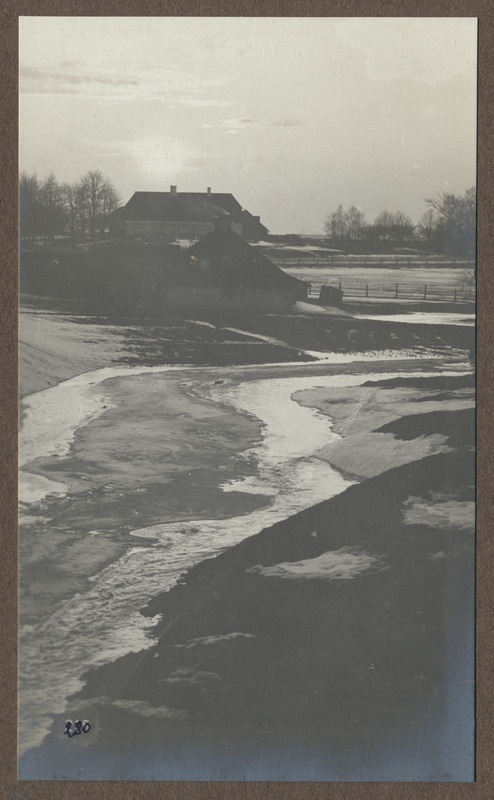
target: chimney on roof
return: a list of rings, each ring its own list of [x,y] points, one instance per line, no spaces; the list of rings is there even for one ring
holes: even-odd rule
[[[211,187],[207,187],[207,194],[211,194]]]
[[[171,185],[170,188],[170,193],[172,194],[176,194],[177,192],[177,186],[175,185]]]

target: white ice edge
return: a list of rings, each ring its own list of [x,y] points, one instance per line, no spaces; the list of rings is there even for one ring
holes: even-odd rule
[[[234,370],[239,375],[274,369],[297,367],[315,367],[319,364],[346,364],[379,360],[383,361],[429,359],[440,359],[440,355],[419,353],[413,350],[399,351],[388,350],[363,353],[329,353],[314,351],[304,351],[319,360],[315,361],[282,362],[254,365],[219,367],[199,367],[192,365],[129,366],[107,367],[81,374],[44,390],[27,396],[20,402],[23,413],[19,445],[19,497],[22,505],[36,502],[51,494],[61,495],[67,491],[63,483],[32,475],[26,467],[37,459],[65,455],[69,452],[77,430],[103,413],[111,404],[102,387],[105,381],[115,378],[149,374],[191,372],[211,373],[216,377]]]
[[[442,325],[451,325],[465,327],[475,326],[476,314],[451,313],[445,312],[410,312],[412,313],[394,314],[384,314],[380,315],[370,314],[355,314],[356,319],[372,320],[390,322],[402,322],[411,324]]]
[[[112,661],[126,653],[152,646],[148,633],[158,620],[142,617],[137,610],[152,597],[174,585],[181,574],[195,564],[220,552],[275,522],[342,491],[351,483],[324,461],[313,457],[321,446],[339,436],[333,432],[331,419],[313,408],[302,406],[291,399],[295,391],[314,386],[356,386],[368,380],[390,379],[404,374],[399,372],[361,374],[312,375],[259,378],[242,383],[214,385],[211,390],[213,400],[231,404],[238,410],[254,414],[264,423],[262,440],[252,448],[258,467],[259,480],[273,492],[273,502],[249,514],[221,520],[201,519],[161,524],[134,531],[135,535],[152,541],[144,546],[131,547],[114,562],[89,579],[89,589],[66,600],[37,628],[22,630],[21,657],[22,704],[20,711],[21,750],[38,744],[48,732],[50,713],[63,712],[66,696],[81,688],[81,671]],[[94,385],[112,377],[185,370],[181,367],[101,369],[65,382],[71,398],[74,391],[95,391]],[[405,376],[453,375],[462,374],[459,370],[435,372],[432,368],[427,371],[406,372]],[[66,401],[60,385],[39,394]],[[30,397],[31,414],[38,408]],[[60,437],[61,450],[68,440]],[[64,692],[59,691],[62,672]],[[218,369],[211,370],[216,378]]]

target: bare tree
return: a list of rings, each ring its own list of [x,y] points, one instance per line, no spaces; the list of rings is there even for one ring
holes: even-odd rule
[[[347,232],[345,214],[342,204],[340,204],[336,210],[329,215],[325,223],[325,232],[331,239],[340,240],[345,238]]]
[[[36,237],[42,237],[51,242],[55,235],[63,233],[64,227],[64,212],[59,186],[54,175],[50,175],[45,181],[40,182],[36,175],[28,175],[24,173],[20,177],[19,190],[20,222],[20,230],[21,238],[34,241]]]
[[[72,244],[75,243],[76,234],[80,226],[80,216],[81,194],[79,184],[63,183],[60,188],[62,201],[65,212],[65,215]]]
[[[44,181],[40,182],[36,175],[21,174],[19,182],[20,228],[21,238],[33,241],[35,237],[46,237],[50,240],[58,233],[68,232],[74,245],[78,234],[89,232],[93,241],[97,231],[102,232],[108,223],[108,218],[121,202],[118,193],[109,179],[102,175],[100,170],[87,172],[78,183],[67,183],[59,184],[54,174],[50,174]]]
[[[118,208],[121,203],[121,198],[109,180],[106,179],[102,197],[101,220],[102,228],[104,229],[108,223],[108,220],[111,214]]]
[[[454,255],[467,255],[474,256],[476,249],[476,187],[471,187],[462,195],[447,192],[438,195],[434,198],[428,198],[425,203],[434,211],[438,220],[438,230],[441,246],[444,252]]]
[[[346,237],[350,240],[358,240],[362,238],[365,225],[365,218],[363,212],[354,206],[351,206],[345,214]]]
[[[56,235],[63,233],[65,224],[64,215],[64,209],[62,199],[61,188],[55,176],[52,172],[41,184],[39,192],[39,200],[46,211],[45,214],[47,231],[46,232],[51,242]]]
[[[41,227],[39,195],[40,189],[40,183],[36,175],[29,175],[23,172],[20,177],[19,186],[19,226],[21,239],[33,243],[34,237],[42,233]]]
[[[80,184],[80,196],[83,213],[92,239],[94,241],[97,229],[101,230],[106,222],[108,215],[118,206],[119,200],[118,194],[111,183],[99,170],[87,172],[81,179]]]
[[[418,232],[421,239],[426,242],[431,242],[437,232],[438,216],[436,212],[433,208],[428,208],[422,215],[418,224]]]
[[[34,203],[39,201],[40,187],[40,183],[36,175],[29,175],[23,172],[20,177],[19,186],[19,195],[20,203]]]
[[[45,207],[53,211],[61,208],[61,189],[56,179],[55,175],[52,172],[42,183],[39,190],[39,200]]]
[[[393,225],[397,238],[408,239],[412,239],[416,227],[410,217],[400,211],[398,211],[393,214]]]
[[[389,241],[398,240],[408,240],[412,238],[415,227],[411,219],[401,211],[391,212],[384,210],[375,218],[371,231],[376,238]]]

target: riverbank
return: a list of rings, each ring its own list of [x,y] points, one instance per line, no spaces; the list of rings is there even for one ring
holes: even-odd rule
[[[146,613],[162,615],[155,646],[88,674],[85,690],[72,699],[65,716],[91,720],[91,737],[68,750],[62,736],[63,719],[56,717],[54,733],[38,751],[26,754],[22,774],[56,774],[64,778],[294,780],[472,780],[473,565],[471,457],[464,451],[434,456],[370,479],[334,498],[278,524],[189,572],[175,589],[149,603]],[[443,498],[442,514],[427,515],[426,507],[437,504],[438,495]]]
[[[454,558],[470,576],[469,540],[460,540],[469,524],[472,510],[468,448],[474,437],[467,419],[473,402],[473,381],[464,352],[441,346],[397,350],[335,353],[299,351],[281,338],[284,322],[271,333],[242,329],[247,320],[183,320],[175,325],[127,317],[122,337],[114,316],[101,354],[112,362],[25,398],[25,468],[30,476],[57,487],[27,505],[21,535],[21,732],[23,777],[137,777],[143,763],[143,778],[232,776],[224,754],[238,747],[237,779],[262,767],[258,749],[280,753],[270,778],[302,769],[304,746],[313,765],[322,746],[328,763],[347,746],[328,723],[333,743],[320,738],[320,723],[300,712],[300,739],[295,724],[299,706],[288,712],[299,680],[303,698],[327,655],[327,645],[312,634],[312,581],[326,586],[325,601],[315,598],[314,615],[328,614],[337,648],[352,653],[360,634],[351,612],[346,633],[334,620],[339,601],[334,588],[376,578],[367,624],[386,626],[398,584],[386,585],[379,600],[379,576],[386,576],[387,541],[377,538],[382,550],[374,550],[374,530],[380,532],[379,504],[366,505],[367,493],[350,495],[348,526],[333,556],[325,538],[318,556],[316,541],[333,514],[328,496],[347,497],[350,484],[375,487],[383,506],[427,526],[431,518],[453,532]],[[79,307],[76,315],[44,314],[41,329],[52,329],[53,357],[64,329],[75,334],[67,352],[89,360],[98,353],[100,317],[85,319]],[[84,713],[93,726],[77,768],[65,745],[62,717]],[[318,509],[307,549],[303,535],[294,559],[291,533],[310,506]],[[394,494],[394,469],[410,470],[410,492],[400,513]],[[402,636],[428,646],[422,624],[434,610],[433,600],[416,630],[405,625]],[[312,322],[291,320],[287,329],[298,343],[307,337]],[[432,454],[439,472],[430,485],[422,483],[420,467]],[[82,695],[77,695],[67,709],[65,695],[81,690],[83,672],[98,665]],[[199,363],[183,366],[165,361],[167,352],[179,358],[187,349]],[[345,679],[337,670],[333,676],[354,713]],[[453,457],[460,447],[466,456],[464,481]],[[447,548],[428,552],[436,562],[450,561]],[[299,594],[300,569],[309,574],[306,593]],[[154,666],[164,655],[167,667],[155,682]],[[300,608],[307,624],[290,627]],[[321,328],[315,323],[309,341],[318,342]],[[273,700],[255,693],[264,682]],[[213,367],[200,363],[208,346]],[[240,364],[249,356],[262,355],[259,363]],[[273,591],[265,592],[264,579],[275,579]],[[368,551],[361,537],[367,529],[372,546]],[[195,582],[195,574],[207,575],[207,586]],[[157,681],[160,685],[151,699],[145,692]],[[176,653],[192,658],[173,666]],[[53,716],[52,734],[39,745]],[[189,762],[186,753],[201,752],[203,757]],[[323,555],[323,562],[292,566]],[[148,603],[153,618],[138,613]],[[192,594],[180,592],[192,579]],[[297,752],[291,768],[285,754]],[[172,639],[167,639],[168,622],[173,621]],[[235,679],[238,656],[245,660]],[[238,595],[229,584],[238,576]],[[276,648],[286,659],[285,666],[276,658]],[[156,741],[162,754],[153,761]],[[409,619],[401,606],[395,616]],[[248,714],[251,697],[256,719]],[[306,670],[300,674],[300,652]]]
[[[421,325],[399,321],[384,321],[374,317],[360,319],[352,315],[310,315],[294,311],[283,314],[234,313],[203,311],[196,319],[167,314],[157,315],[143,304],[99,304],[95,302],[29,297],[24,297],[20,312],[20,395],[24,396],[44,389],[89,370],[113,365],[154,366],[166,364],[212,366],[298,362],[303,363],[320,357],[321,352],[358,352],[370,354],[385,350],[410,350],[425,357],[430,353],[450,355],[452,347],[462,352],[472,350],[475,339],[474,329],[466,325],[429,324]]]
[[[167,364],[216,365],[297,361],[306,361],[311,359],[285,343],[256,339],[222,326],[223,318],[212,316],[210,322],[171,315],[152,316],[149,310],[137,304],[100,304],[93,302],[30,297],[24,296],[19,315],[19,391],[21,397],[46,389],[85,372],[114,365],[153,366]]]

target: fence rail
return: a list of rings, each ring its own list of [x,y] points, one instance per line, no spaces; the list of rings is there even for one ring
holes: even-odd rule
[[[392,269],[401,268],[424,268],[437,267],[465,269],[475,269],[475,261],[470,260],[423,258],[392,257],[388,256],[378,257],[357,257],[353,258],[348,256],[322,257],[284,257],[269,253],[269,257],[276,265],[288,268],[298,267],[311,268],[367,268],[380,267]]]
[[[350,284],[343,282],[331,284],[340,289],[344,298],[396,299],[429,300],[448,302],[475,302],[475,292],[473,288],[460,285],[452,286],[446,286],[439,284],[416,284],[407,283],[381,284],[360,282],[356,284]],[[313,281],[310,285],[309,296],[318,297],[324,282]]]

